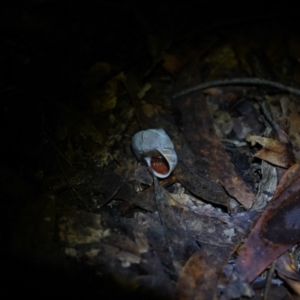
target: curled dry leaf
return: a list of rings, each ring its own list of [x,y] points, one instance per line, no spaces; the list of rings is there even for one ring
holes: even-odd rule
[[[286,168],[290,166],[294,163],[294,158],[290,144],[284,143],[267,137],[255,136],[252,135],[247,137],[247,141],[251,143],[253,147],[257,143],[263,146],[263,149],[259,150],[254,156],[278,166]]]

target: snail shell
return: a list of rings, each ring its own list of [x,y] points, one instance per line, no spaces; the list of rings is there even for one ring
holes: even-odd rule
[[[160,178],[164,178],[168,177],[175,168],[178,160],[177,155],[174,149],[174,145],[167,134],[163,129],[149,129],[147,130],[139,131],[133,136],[132,141],[132,148],[133,152],[137,158],[141,161],[145,161],[152,170],[154,175]]]

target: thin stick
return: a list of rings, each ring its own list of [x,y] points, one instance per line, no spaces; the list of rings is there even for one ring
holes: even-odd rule
[[[123,183],[121,183],[121,184],[113,193],[100,204],[98,208],[99,210],[111,201],[117,194],[120,190],[121,186],[122,188]]]
[[[274,274],[277,258],[271,265],[270,270],[269,268],[266,280],[266,284],[264,290],[263,300],[268,300],[269,298],[269,294],[272,282],[272,279]]]
[[[212,87],[220,86],[237,85],[257,85],[268,86],[276,88],[282,91],[290,93],[295,95],[300,96],[300,89],[294,88],[290,86],[285,85],[281,83],[269,80],[258,78],[233,78],[231,79],[217,80],[203,83],[190,88],[188,88],[174,94],[172,97],[174,99],[178,98],[182,96],[185,96],[191,93]]]

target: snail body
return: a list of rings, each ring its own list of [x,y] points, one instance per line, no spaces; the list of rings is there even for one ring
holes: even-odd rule
[[[167,134],[163,129],[150,129],[146,130],[140,131],[135,134],[132,139],[132,151],[139,161],[144,161],[152,171],[155,176],[159,178],[164,178],[168,177],[175,168],[178,160],[177,155],[174,149],[174,146],[171,140]]]

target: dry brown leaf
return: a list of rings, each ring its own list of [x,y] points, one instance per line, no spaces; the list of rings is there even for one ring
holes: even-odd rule
[[[286,151],[286,148],[288,145],[279,141],[266,137],[250,135],[250,136],[247,137],[247,141],[252,143],[250,144],[253,146],[257,143],[258,143],[265,148],[278,153],[285,151]]]
[[[294,157],[291,150],[291,145],[286,143],[281,142],[277,140],[265,137],[251,135],[247,137],[247,141],[251,143],[253,147],[257,142],[264,147],[254,155],[254,156],[269,162],[275,165],[286,168],[294,164]]]
[[[264,148],[254,154],[255,157],[259,158],[277,166],[285,168],[287,168],[293,164],[294,160],[293,158],[288,151],[281,152],[275,152],[268,149],[264,149]]]
[[[299,178],[300,174],[300,164],[298,163],[297,163],[292,166],[284,173],[279,182],[273,197],[274,198],[280,197],[278,196],[295,181]]]

